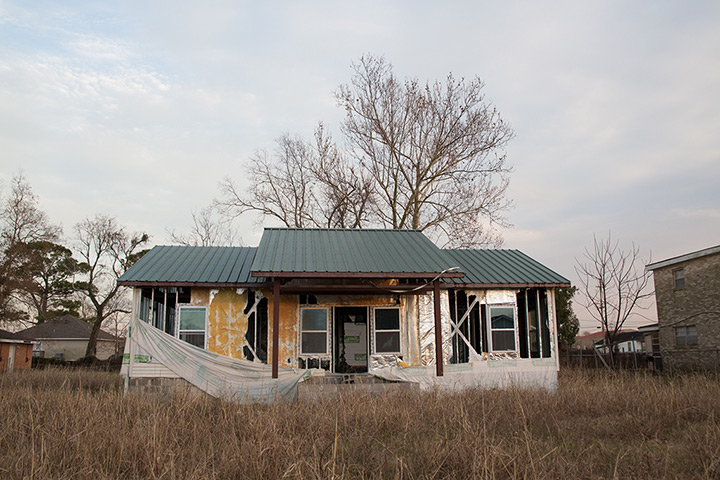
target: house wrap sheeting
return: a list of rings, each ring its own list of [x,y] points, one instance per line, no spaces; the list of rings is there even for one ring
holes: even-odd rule
[[[132,321],[129,340],[126,344],[125,357],[128,361],[123,362],[121,374],[127,377],[131,372],[135,357],[139,351],[156,359],[179,377],[214,397],[228,398],[247,403],[257,402],[268,403],[279,399],[291,401],[295,399],[297,392],[296,384],[309,375],[307,370],[303,370],[284,367],[279,369],[279,378],[271,379],[272,368],[270,365],[232,358],[206,351],[165,333],[142,321]]]

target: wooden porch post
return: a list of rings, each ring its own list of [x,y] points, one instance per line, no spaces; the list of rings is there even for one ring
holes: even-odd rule
[[[272,345],[272,379],[278,379],[278,368],[279,354],[278,350],[279,344],[279,316],[280,294],[280,283],[279,278],[275,277],[273,280],[273,322]]]
[[[440,286],[439,279],[434,280],[434,314],[435,324],[434,328],[435,332],[436,368],[436,376],[443,376],[443,365],[442,342],[441,317],[440,294]]]

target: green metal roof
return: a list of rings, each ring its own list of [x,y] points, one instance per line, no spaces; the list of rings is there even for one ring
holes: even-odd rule
[[[455,250],[444,250],[466,274],[463,278],[454,279],[454,283],[465,284],[469,286],[485,287],[492,286],[516,286],[533,285],[556,286],[570,286],[570,281],[518,250],[491,249],[493,250],[459,249]]]
[[[156,246],[119,278],[118,282],[123,285],[131,286],[154,285],[171,285],[242,286],[242,284],[255,284],[264,282],[265,279],[250,277],[250,267],[257,250],[253,247],[214,247],[192,246]]]
[[[453,266],[451,260],[419,230],[343,229],[317,229],[265,228],[251,270],[253,276],[270,277],[282,276],[293,277],[323,277],[408,278],[434,276]],[[462,276],[457,272],[445,276]]]
[[[157,246],[145,255],[118,280],[120,284],[128,286],[216,286],[257,287],[268,282],[270,277],[277,276],[289,278],[350,278],[427,278],[453,267],[460,268],[446,275],[459,278],[447,279],[460,287],[517,287],[537,285],[550,286],[570,286],[568,280],[518,250],[441,250],[419,231],[395,230],[303,229],[266,228],[259,247],[213,247]]]

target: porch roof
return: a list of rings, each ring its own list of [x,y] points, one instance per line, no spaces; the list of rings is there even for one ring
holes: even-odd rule
[[[441,273],[443,277],[463,277],[462,272],[449,256],[418,230],[266,228],[265,229],[250,271],[253,277],[320,278],[432,278]]]

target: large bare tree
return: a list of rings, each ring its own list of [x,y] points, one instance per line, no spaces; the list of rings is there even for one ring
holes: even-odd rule
[[[639,247],[634,245],[628,250],[621,249],[618,241],[614,241],[609,233],[606,239],[599,239],[593,235],[593,247],[585,249],[584,257],[576,260],[576,272],[579,278],[584,299],[584,306],[593,318],[600,324],[606,345],[610,346],[611,362],[614,366],[614,339],[636,309],[645,307],[641,302],[654,294],[646,291],[650,277],[643,267],[650,261],[642,260]]]
[[[512,129],[485,98],[481,79],[457,80],[449,74],[445,82],[420,84],[416,79],[399,80],[394,74],[392,66],[381,57],[366,56],[353,65],[355,73],[350,84],[340,86],[335,94],[338,104],[347,112],[342,128],[348,152],[343,155],[320,126],[313,144],[286,134],[278,140],[279,149],[274,158],[262,151],[251,160],[249,175],[250,185],[248,194],[242,192],[227,178],[222,185],[222,205],[238,214],[255,211],[293,227],[342,227],[355,228],[373,226],[397,229],[421,229],[439,243],[457,247],[501,244],[501,236],[495,227],[508,225],[504,215],[511,203],[506,196],[510,170],[503,149],[513,135]]]
[[[342,129],[359,163],[374,179],[377,193],[377,215],[383,226],[396,229],[409,228],[424,230],[438,241],[455,246],[472,246],[501,243],[501,238],[492,225],[507,225],[503,213],[511,206],[506,196],[510,170],[502,150],[513,135],[513,131],[483,95],[484,84],[478,77],[470,81],[456,80],[450,73],[445,81],[421,84],[415,79],[400,80],[394,75],[392,66],[381,57],[366,56],[353,65],[355,74],[350,85],[342,85],[336,93],[337,102],[347,113]]]
[[[76,282],[76,287],[92,304],[94,321],[85,356],[94,356],[99,330],[104,320],[119,312],[129,313],[130,311],[117,280],[138,258],[138,250],[149,241],[147,233],[130,235],[117,222],[115,218],[103,215],[96,215],[93,219],[88,218],[75,225],[76,252],[80,259],[86,277],[86,281]]]

